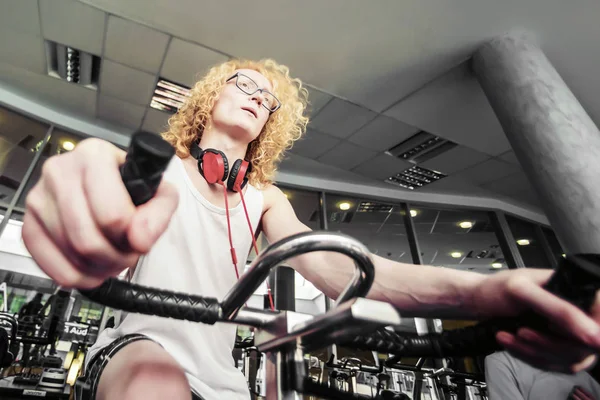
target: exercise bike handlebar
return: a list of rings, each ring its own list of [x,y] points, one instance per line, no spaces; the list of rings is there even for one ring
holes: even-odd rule
[[[292,236],[271,245],[254,260],[248,272],[240,278],[221,303],[217,299],[147,287],[111,278],[95,289],[79,291],[84,295],[97,303],[124,311],[211,324],[220,321],[233,321],[257,327],[270,320],[247,315],[236,319],[241,308],[269,274],[270,270],[289,258],[317,250],[338,252],[349,256],[355,261],[356,271],[352,279],[338,299],[338,304],[355,297],[365,296],[369,290],[374,278],[374,266],[369,253],[365,246],[346,235],[315,232],[308,232]],[[121,174],[126,187],[135,205],[140,205],[149,200],[154,196],[163,174],[174,154],[173,148],[157,136],[145,132],[134,135],[124,164],[121,168]]]
[[[356,267],[354,276],[345,289],[338,298],[337,305],[353,298],[366,296],[374,279],[374,266],[368,251],[365,246],[351,237],[341,234],[335,234],[320,232],[309,232],[290,236],[271,245],[264,251],[260,253],[251,265],[250,269],[244,274],[225,297],[222,303],[223,318],[230,320],[234,318],[238,311],[268,276],[271,269],[288,259],[299,255],[315,251],[332,251],[347,255],[353,259]]]

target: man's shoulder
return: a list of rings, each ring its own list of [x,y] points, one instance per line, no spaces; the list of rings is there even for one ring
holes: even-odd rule
[[[263,194],[264,202],[264,211],[266,211],[275,205],[282,201],[286,200],[285,194],[278,187],[273,184],[268,184],[260,188]]]

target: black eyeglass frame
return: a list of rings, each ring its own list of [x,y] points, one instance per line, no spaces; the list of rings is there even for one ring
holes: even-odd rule
[[[264,102],[261,105],[271,113],[271,114],[278,110],[281,106],[281,102],[274,94],[267,90],[259,88],[258,84],[251,78],[244,74],[238,72],[226,80],[227,83],[236,77],[235,83],[237,88],[248,95],[252,95],[257,92],[266,93],[270,94],[275,99],[277,103],[275,108],[271,109],[266,106]],[[249,92],[240,87],[238,80],[239,76],[242,76],[255,84],[257,88],[254,92]]]

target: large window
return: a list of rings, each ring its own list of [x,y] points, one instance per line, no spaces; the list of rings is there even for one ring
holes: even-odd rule
[[[428,265],[439,266],[482,273],[490,273],[507,268],[503,253],[494,229],[487,212],[483,211],[437,208],[411,205],[410,212],[415,228],[423,264]]]
[[[6,208],[11,201],[35,155],[36,150],[42,142],[49,128],[49,125],[29,118],[11,111],[7,109],[0,107],[0,203]]]
[[[535,224],[509,215],[507,215],[506,218],[512,234],[516,242],[520,255],[523,260],[525,267],[536,268],[550,268],[552,264],[551,263],[547,256],[542,242],[538,236],[537,228]]]

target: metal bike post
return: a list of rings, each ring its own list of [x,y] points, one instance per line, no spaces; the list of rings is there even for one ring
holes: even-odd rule
[[[266,377],[267,391],[266,400],[303,400],[303,395],[292,389],[291,385],[292,373],[289,369],[290,363],[296,363],[303,362],[303,356],[300,349],[293,348],[288,350],[280,351],[274,354],[269,352],[266,360],[267,364]]]

